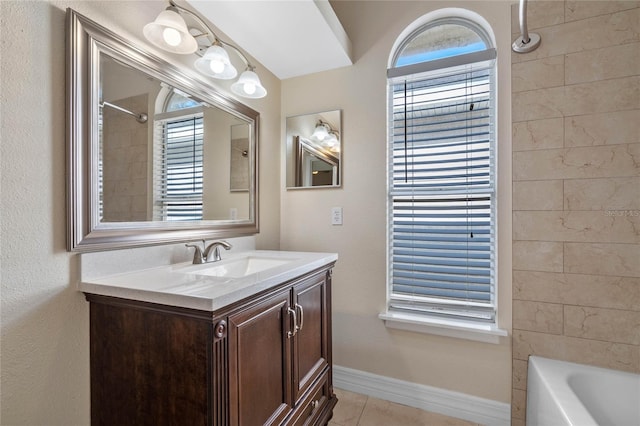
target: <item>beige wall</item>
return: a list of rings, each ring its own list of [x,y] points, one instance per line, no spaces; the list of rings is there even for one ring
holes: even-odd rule
[[[80,274],[80,255],[65,252],[65,8],[70,7],[136,43],[143,44],[142,25],[154,19],[167,4],[163,1],[4,1],[0,2],[1,30],[0,36],[1,164],[0,218],[1,246],[1,376],[0,424],[7,425],[89,425],[89,369],[88,304],[75,288]],[[280,81],[258,64],[259,74],[270,95],[266,98],[244,103],[261,112],[261,134],[260,163],[279,168],[280,102]],[[279,245],[279,175],[270,168],[263,167],[260,173],[261,195],[261,233],[255,239],[258,247],[276,249]],[[93,255],[96,265],[103,266],[114,261],[118,251]],[[179,245],[166,248],[187,257],[186,248]],[[228,83],[219,87],[229,94]],[[154,248],[154,256],[160,256],[158,248]],[[167,56],[173,62],[179,59]]]
[[[539,49],[527,55],[513,55],[512,76],[513,98],[513,329],[513,425],[523,424],[525,415],[527,358],[530,354],[640,373],[640,42],[640,2],[593,1],[532,2],[529,8],[530,28],[541,35],[542,43]],[[519,31],[514,17],[514,32]]]
[[[402,31],[415,20],[433,10],[451,6],[467,8],[483,16],[493,28],[498,45],[498,96],[499,192],[499,280],[500,326],[509,330],[511,318],[511,246],[510,89],[510,3],[502,1],[464,2],[337,1],[332,3],[353,44],[355,65],[346,68],[282,81],[282,117],[335,109],[342,109],[343,187],[339,189],[310,189],[282,190],[281,249],[337,252],[339,256],[334,276],[333,299],[334,362],[339,365],[376,374],[508,403],[510,399],[511,375],[511,344],[508,338],[495,345],[439,336],[387,329],[377,315],[385,310],[386,290],[386,69],[393,44]],[[344,222],[343,226],[331,226],[330,217],[331,207],[343,206]],[[281,181],[285,182],[284,167]]]

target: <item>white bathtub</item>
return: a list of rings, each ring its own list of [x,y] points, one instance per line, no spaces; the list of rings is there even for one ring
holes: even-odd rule
[[[640,426],[640,374],[636,374],[625,372],[548,359],[530,355],[528,363],[526,424],[532,426],[572,425],[577,426]]]

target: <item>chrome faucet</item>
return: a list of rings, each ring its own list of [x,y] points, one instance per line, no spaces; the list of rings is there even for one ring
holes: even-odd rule
[[[202,247],[196,244],[185,244],[186,247],[191,247],[195,249],[194,254],[193,260],[193,264],[200,264],[219,261],[222,259],[219,248],[221,246],[228,250],[232,248],[231,244],[225,241],[215,241],[213,242],[205,248],[205,240],[201,240],[202,244]]]
[[[233,247],[231,244],[225,241],[214,241],[208,246],[206,248],[203,255],[206,262],[214,262],[222,260],[219,248],[221,246],[225,248],[225,250],[229,250]]]
[[[193,260],[192,264],[200,264],[205,263],[205,259],[203,255],[203,251],[205,243],[205,240],[201,240],[202,244],[202,249],[199,245],[193,244],[185,244],[186,247],[191,247],[195,249]]]

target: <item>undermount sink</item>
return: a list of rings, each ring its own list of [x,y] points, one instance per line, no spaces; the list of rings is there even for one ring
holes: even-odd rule
[[[241,278],[276,267],[284,265],[297,259],[287,258],[274,258],[258,256],[249,256],[236,259],[232,259],[209,265],[203,265],[195,269],[184,271],[185,273],[218,277],[237,278]]]

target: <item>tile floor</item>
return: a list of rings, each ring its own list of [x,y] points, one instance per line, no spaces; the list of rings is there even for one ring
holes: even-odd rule
[[[338,403],[333,412],[333,417],[328,426],[478,426],[477,424],[463,420],[435,413],[423,411],[419,409],[339,389],[334,389],[338,399]]]

